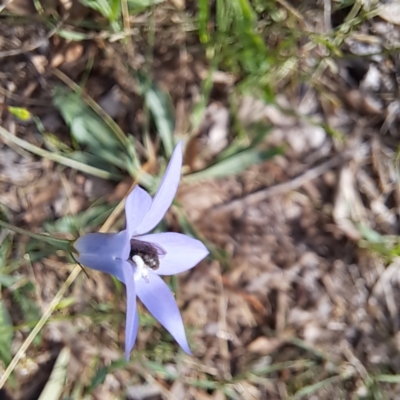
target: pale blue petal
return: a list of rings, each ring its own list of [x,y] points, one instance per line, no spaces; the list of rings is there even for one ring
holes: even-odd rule
[[[173,295],[164,281],[157,275],[153,271],[149,270],[148,283],[143,279],[138,280],[136,283],[137,295],[149,311],[169,332],[187,354],[191,355],[191,353],[187,340],[181,315]]]
[[[138,327],[138,323],[136,301],[136,294],[134,276],[133,269],[131,264],[125,261],[122,266],[123,272],[123,282],[125,283],[126,287],[127,308],[126,315],[125,340],[125,356],[127,361],[129,360],[130,354],[137,336]]]
[[[125,338],[125,353],[126,361],[129,361],[130,355],[131,352],[136,340],[139,326],[139,314],[137,308],[136,311],[134,315],[133,327],[130,338],[129,339]]]
[[[136,229],[140,224],[150,209],[152,205],[152,198],[145,190],[138,186],[136,186],[127,197],[126,200],[125,206],[126,224],[129,238],[133,238],[132,237]]]
[[[160,245],[167,253],[166,255],[159,258],[160,262],[160,268],[153,272],[159,275],[173,275],[187,270],[198,264],[201,260],[207,256],[209,252],[202,242],[179,233],[166,232],[135,237],[139,240],[150,242]]]
[[[171,205],[176,193],[179,184],[182,164],[182,143],[180,142],[176,147],[173,153],[158,190],[155,195],[150,209],[147,213],[145,217],[135,231],[135,235],[146,233],[153,229],[161,220]]]
[[[89,268],[113,275],[122,281],[123,277],[121,263],[128,258],[130,249],[126,231],[122,231],[118,233],[90,233],[79,238],[74,242],[73,246],[76,251],[74,255],[76,261]]]

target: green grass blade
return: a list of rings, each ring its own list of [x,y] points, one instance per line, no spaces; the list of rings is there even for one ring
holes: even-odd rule
[[[123,177],[119,174],[111,173],[79,162],[66,157],[59,154],[50,152],[29,143],[13,135],[4,128],[0,126],[0,136],[13,143],[23,149],[34,154],[52,161],[56,162],[60,164],[100,178],[111,180],[120,181]]]
[[[26,235],[32,238],[46,243],[58,249],[69,251],[70,249],[70,241],[62,239],[54,238],[46,235],[34,233],[29,231],[13,225],[2,220],[0,220],[0,226],[4,228],[8,229],[19,234]]]
[[[13,327],[10,316],[4,302],[0,300],[0,359],[5,363],[3,364],[8,365],[12,358],[11,350],[11,346],[13,335]]]
[[[207,179],[216,178],[237,174],[243,171],[253,165],[270,159],[276,155],[281,153],[281,149],[277,148],[268,150],[259,150],[250,148],[252,149],[245,150],[220,161],[213,165],[203,170],[184,177],[184,181],[195,181]]]
[[[382,374],[375,377],[375,380],[382,383],[400,383],[400,375],[392,375],[386,374]]]
[[[208,23],[210,15],[210,7],[209,0],[199,0],[198,5],[198,14],[197,16],[199,32],[200,41],[205,44],[209,42],[210,40],[210,36],[208,32]]]
[[[298,391],[297,391],[295,395],[291,397],[291,400],[297,400],[309,395],[313,394],[326,386],[338,381],[342,381],[342,376],[338,375],[336,375],[319,382],[318,382],[314,384],[310,385],[304,387]]]
[[[161,91],[154,82],[151,82],[150,78],[140,73],[136,73],[140,86],[141,94],[143,95],[146,104],[152,116],[164,147],[165,152],[168,158],[171,156],[174,146],[173,138],[174,128],[174,118],[172,110],[172,104],[167,94]]]

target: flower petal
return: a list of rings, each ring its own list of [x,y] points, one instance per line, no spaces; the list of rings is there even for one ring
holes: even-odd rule
[[[127,239],[127,231],[120,231],[122,232],[109,234],[103,233],[91,233],[83,236],[77,239],[73,246],[77,253],[73,255],[76,261],[89,268],[108,273],[123,281],[123,279],[121,263],[128,258],[130,249],[131,248],[126,245],[130,243]]]
[[[131,264],[125,261],[122,266],[123,276],[123,281],[126,286],[127,307],[126,316],[125,339],[125,356],[127,361],[129,360],[130,354],[137,336],[138,326],[138,314],[136,304],[136,294],[134,276],[133,270]]]
[[[176,302],[170,290],[164,281],[151,270],[149,270],[148,282],[142,279],[136,281],[137,295],[152,315],[165,327],[187,354],[192,355],[187,341],[182,319]]]
[[[209,254],[209,252],[205,246],[199,241],[179,233],[166,232],[135,237],[136,239],[157,244],[161,246],[167,253],[166,255],[159,258],[160,262],[160,267],[154,272],[159,275],[171,275],[185,271],[193,267]]]
[[[132,238],[133,234],[144,218],[150,209],[152,205],[152,198],[145,190],[138,186],[135,187],[126,198],[125,206],[126,224],[129,238]]]
[[[136,235],[147,233],[157,225],[163,217],[171,205],[176,193],[179,183],[182,164],[182,143],[179,142],[174,151],[160,185],[155,195],[150,209],[143,220],[135,231]]]

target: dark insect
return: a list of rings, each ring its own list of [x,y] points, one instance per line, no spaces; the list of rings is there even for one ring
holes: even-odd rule
[[[160,246],[156,244],[139,240],[133,239],[130,240],[131,246],[130,258],[136,255],[142,258],[143,261],[146,266],[153,270],[157,270],[160,264],[159,257],[166,255],[166,251]]]

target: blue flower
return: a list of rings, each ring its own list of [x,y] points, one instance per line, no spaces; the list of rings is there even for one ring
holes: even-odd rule
[[[118,233],[91,233],[78,238],[74,244],[76,261],[90,268],[113,275],[126,285],[127,301],[126,327],[125,334],[125,355],[128,360],[137,336],[139,324],[139,318],[136,303],[136,295],[152,314],[170,333],[186,353],[191,354],[180,313],[173,295],[159,275],[171,275],[185,271],[193,267],[208,255],[208,250],[201,242],[182,234],[169,232],[144,235],[153,229],[161,220],[170,206],[176,193],[179,183],[182,164],[182,146],[180,142],[174,151],[158,190],[153,198],[144,190],[138,186],[128,195],[125,206],[126,222],[126,229]]]

